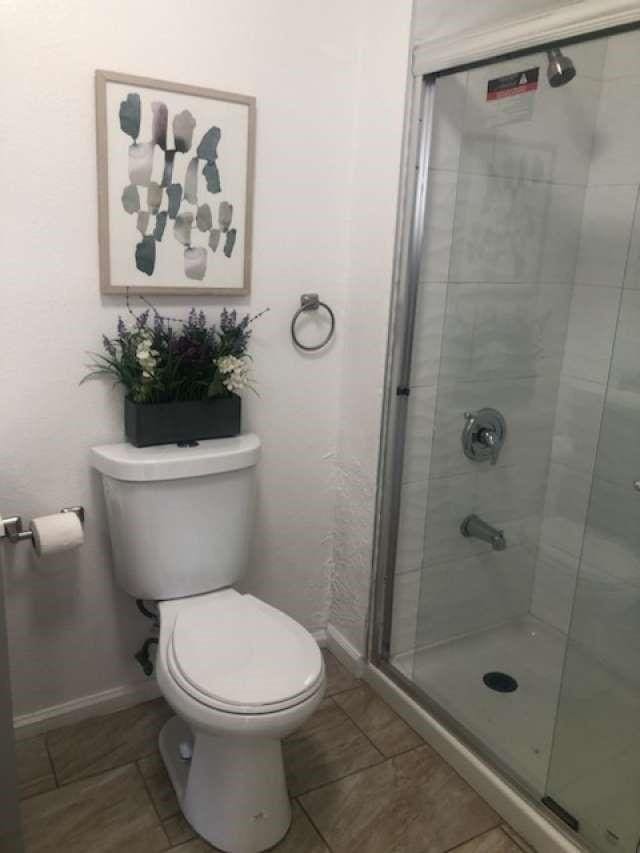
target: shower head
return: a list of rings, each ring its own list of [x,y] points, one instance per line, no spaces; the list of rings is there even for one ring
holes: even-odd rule
[[[547,51],[548,63],[547,75],[549,83],[554,88],[562,86],[571,81],[576,75],[576,70],[572,60],[563,54],[560,48],[552,48]]]

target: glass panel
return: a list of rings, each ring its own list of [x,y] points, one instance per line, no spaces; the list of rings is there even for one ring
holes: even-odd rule
[[[589,505],[548,781],[548,794],[580,821],[581,830],[597,850],[635,853],[640,840],[640,563],[640,493],[634,482],[640,478],[640,295],[635,239],[622,297]],[[640,35],[635,32],[636,49],[640,54]]]
[[[421,288],[426,304],[432,352],[440,357],[436,370],[431,366],[422,317],[417,317],[415,374],[422,398],[428,388],[432,404],[433,435],[428,473],[420,493],[423,524],[421,541],[412,558],[420,557],[415,638],[410,657],[412,679],[488,750],[503,766],[541,797],[544,792],[566,637],[552,619],[533,608],[538,565],[550,556],[541,550],[557,405],[580,240],[605,43],[589,41],[566,50],[580,72],[569,85],[553,89],[546,80],[546,56],[542,52],[438,79],[428,219]],[[507,433],[494,465],[486,453],[474,461],[463,452],[462,437],[466,414],[490,408],[503,415]],[[494,551],[490,530],[503,531],[506,548]],[[466,530],[487,535],[462,536],[461,525],[471,515],[481,520]],[[493,101],[488,95],[508,83],[514,91]],[[439,294],[441,325],[434,334],[434,300]]]
[[[579,822],[581,834],[595,850],[634,853],[640,848],[640,324],[640,29],[567,46],[563,51],[577,75],[560,87],[549,85],[545,52],[455,73],[437,79],[423,253],[416,314],[396,566],[391,661],[486,754],[537,797],[548,797]]]

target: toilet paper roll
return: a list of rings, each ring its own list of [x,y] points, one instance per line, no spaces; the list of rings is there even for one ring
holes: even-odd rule
[[[75,548],[82,544],[84,540],[83,527],[75,512],[65,512],[34,518],[29,525],[33,535],[33,545],[38,556],[44,556]]]

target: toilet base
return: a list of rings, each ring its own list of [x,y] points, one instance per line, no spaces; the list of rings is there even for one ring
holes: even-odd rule
[[[286,785],[280,740],[268,738],[236,737],[217,737],[201,731],[193,732],[181,718],[175,716],[164,725],[159,736],[159,748],[183,813],[196,832],[216,847],[228,853],[259,853],[275,845],[287,832],[292,816]],[[192,759],[184,760],[180,754],[180,743],[192,744]]]

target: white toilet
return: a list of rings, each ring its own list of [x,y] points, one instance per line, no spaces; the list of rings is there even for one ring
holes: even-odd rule
[[[184,814],[195,830],[214,846],[230,853],[258,853],[276,844],[287,831],[291,816],[282,760],[281,739],[303,724],[322,700],[325,688],[323,657],[313,637],[292,618],[256,598],[232,589],[246,569],[254,510],[255,472],[261,445],[256,435],[247,434],[232,438],[203,441],[192,447],[170,445],[139,449],[125,443],[92,448],[91,463],[102,475],[118,584],[136,598],[157,601],[160,614],[160,631],[156,668],[158,684],[176,714],[160,732],[160,749]]]

